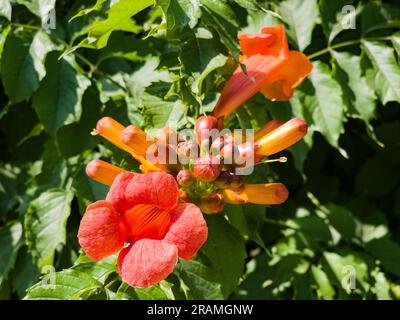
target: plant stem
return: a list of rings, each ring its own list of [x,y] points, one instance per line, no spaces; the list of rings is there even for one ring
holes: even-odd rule
[[[370,41],[389,41],[392,39],[389,37],[373,37],[369,38],[363,38],[342,42],[337,44],[331,45],[321,50],[316,52],[309,55],[308,56],[309,59],[312,59],[318,57],[327,53],[332,52],[332,50],[340,48],[358,44],[365,40]]]
[[[275,225],[288,228],[292,228],[291,227],[287,225],[284,221],[276,220],[265,217],[263,219],[264,222]]]
[[[39,26],[29,25],[17,23],[10,23],[9,25],[13,26],[14,27],[19,27],[29,29],[37,30],[41,30],[42,28]]]

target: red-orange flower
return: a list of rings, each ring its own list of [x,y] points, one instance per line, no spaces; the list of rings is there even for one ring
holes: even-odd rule
[[[149,287],[166,278],[173,270],[180,257],[187,260],[191,259],[207,239],[207,226],[199,208],[192,203],[178,203],[179,191],[176,181],[171,175],[163,172],[153,172],[142,174],[135,174],[128,172],[123,172],[116,177],[105,201],[99,201],[89,206],[81,221],[78,236],[82,248],[89,258],[98,261],[121,250],[118,260],[118,269],[123,280],[131,286],[140,287]],[[124,248],[125,243],[130,244]]]
[[[306,76],[310,74],[313,68],[311,63],[305,55],[296,51],[289,51],[284,28],[282,24],[272,27],[263,28],[260,34],[243,34],[239,35],[239,40],[242,51],[241,63],[245,66],[247,74],[244,73],[241,65],[237,68],[223,90],[214,111],[214,115],[219,118],[227,115],[237,108],[248,99],[260,91],[270,100],[285,101],[289,100],[292,96],[294,90]]]

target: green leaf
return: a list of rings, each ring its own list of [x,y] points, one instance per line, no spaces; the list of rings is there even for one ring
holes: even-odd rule
[[[398,243],[391,240],[386,237],[379,239],[375,239],[371,241],[366,244],[366,251],[368,252],[382,263],[382,268],[398,277],[400,276],[400,246]]]
[[[278,12],[288,27],[287,32],[288,37],[296,44],[298,49],[302,52],[311,42],[312,33],[318,18],[318,6],[316,0],[309,0],[305,1],[299,0],[287,0],[279,3]]]
[[[311,267],[312,275],[318,287],[318,291],[322,297],[323,298],[328,300],[333,299],[334,295],[335,295],[335,291],[331,284],[329,279],[326,274],[320,266],[314,266],[314,265]]]
[[[398,55],[400,56],[400,32],[396,32],[398,33],[393,34],[391,38],[393,46],[395,49]]]
[[[214,270],[209,268],[203,264],[198,261],[191,260],[187,261],[181,259],[178,265],[176,266],[175,271],[188,289],[187,293],[188,299],[205,299],[209,300],[214,299],[223,299],[223,295],[221,289],[221,285],[217,275]]]
[[[0,16],[2,16],[6,18],[10,21],[11,21],[12,9],[11,5],[9,0],[0,0]]]
[[[166,126],[175,127],[179,127],[184,113],[184,107],[179,99],[175,102],[162,100],[163,99],[147,94],[143,94],[143,102],[144,108],[143,113],[145,117],[145,122],[148,127],[157,128],[161,128]]]
[[[16,169],[9,166],[5,166],[0,168],[0,217],[6,213],[14,207],[17,203],[17,198],[18,184],[17,175],[18,171]]]
[[[369,122],[374,116],[376,104],[376,97],[374,91],[368,84],[366,79],[362,74],[360,56],[355,55],[345,52],[340,52],[334,51],[333,55],[340,68],[345,72],[345,76],[340,83],[347,90],[343,90],[345,97],[350,105],[361,117],[364,121]]]
[[[200,251],[208,258],[208,265],[218,274],[218,280],[222,285],[222,291],[225,298],[235,289],[243,272],[246,254],[244,242],[237,230],[230,225],[222,216],[213,216],[207,219],[207,223],[209,232],[207,240]]]
[[[129,95],[126,99],[128,104],[129,113],[133,112],[137,113],[137,109],[144,107],[143,99],[144,90],[154,83],[160,82],[163,83],[171,83],[169,72],[165,70],[159,70],[157,69],[161,60],[157,57],[149,57],[143,65],[130,75],[128,76],[125,75],[124,78]]]
[[[288,226],[294,229],[297,229],[309,235],[314,239],[319,240],[328,241],[332,238],[327,224],[320,218],[311,214],[310,216],[306,216],[292,219],[289,219],[286,223]]]
[[[9,222],[9,223],[0,229],[0,285],[6,280],[11,270],[14,266],[15,262],[17,258],[18,251],[22,243],[22,237],[23,229],[21,223],[18,221]]]
[[[74,193],[79,195],[78,199],[80,210],[83,213],[88,205],[96,201],[101,200],[105,198],[109,189],[108,187],[91,179],[86,175],[85,169],[83,166],[76,175],[73,183]]]
[[[92,7],[84,9],[81,10],[72,17],[69,21],[70,22],[76,18],[83,16],[95,11],[101,11],[109,1],[110,0],[96,0],[96,2]]]
[[[372,277],[374,278],[375,282],[374,286],[371,289],[372,292],[374,292],[378,300],[392,300],[392,298],[390,294],[390,283],[383,272],[380,272],[378,268],[372,272],[371,273]]]
[[[149,288],[134,288],[123,282],[119,287],[114,298],[118,300],[166,300],[167,298],[165,294],[159,285],[155,285]]]
[[[183,73],[189,76],[188,82],[191,87],[192,91],[198,95],[202,94],[203,83],[206,77],[213,71],[224,66],[227,60],[227,57],[221,53],[219,48],[216,44],[211,33],[205,29],[201,28],[196,30],[183,45],[179,57],[182,64]]]
[[[56,0],[17,0],[18,3],[25,6],[26,7],[33,13],[39,17],[43,18],[42,19],[46,17],[50,11],[51,10],[53,10],[55,6]]]
[[[48,73],[42,82],[39,89],[33,99],[33,105],[41,122],[49,133],[54,135],[61,126],[80,120],[82,110],[81,103],[83,94],[90,84],[90,81],[84,76],[78,73],[74,67],[71,61],[67,61],[66,59],[58,60],[58,55],[56,53],[49,55],[46,63],[46,67]]]
[[[32,256],[28,253],[26,245],[19,251],[15,267],[12,273],[12,285],[16,292],[19,298],[23,298],[26,294],[26,290],[37,282],[40,273],[38,267],[34,263]]]
[[[340,135],[343,131],[343,125],[344,117],[342,96],[342,92],[340,86],[332,76],[331,71],[327,65],[319,61],[314,63],[314,70],[310,77],[311,83],[307,81],[304,81],[304,85],[300,89],[305,95],[302,100],[304,108],[308,114],[310,114],[313,129],[322,133],[330,144],[335,147],[338,147],[338,140]]]
[[[112,5],[108,13],[107,19],[100,21],[96,21],[88,27],[88,37],[81,42],[78,46],[82,46],[96,49],[100,49],[105,47],[112,32],[115,31],[121,31],[137,33],[141,29],[131,17],[148,7],[154,4],[154,0],[144,0],[132,2],[131,0],[120,0],[113,5]]]
[[[26,242],[30,250],[40,266],[52,264],[56,248],[60,243],[65,244],[66,238],[66,223],[71,211],[70,205],[73,197],[73,193],[60,189],[51,189],[44,192],[38,197],[32,201],[25,216],[24,227],[26,234]]]
[[[400,173],[397,167],[380,156],[376,155],[367,159],[363,165],[360,168],[355,178],[355,189],[358,194],[367,195],[371,197],[377,197],[382,196],[392,191],[397,186],[400,181]]]
[[[157,0],[157,4],[160,5],[166,17],[167,27],[167,31],[175,30],[173,31],[178,31],[189,25],[190,28],[194,28],[196,25],[201,15],[200,4],[200,0]]]
[[[277,24],[281,23],[281,21],[275,16],[271,14],[267,14],[263,11],[259,10],[255,11],[252,11],[248,13],[247,20],[247,25],[245,28],[241,29],[241,32],[248,33],[259,33],[263,27],[276,25]]]
[[[382,1],[369,1],[365,6],[362,11],[361,22],[361,28],[363,36],[364,36],[373,31],[386,28],[390,28],[399,27],[400,23],[400,11],[398,7],[391,6],[390,4],[382,3]]]
[[[2,57],[2,55],[5,43],[8,36],[12,28],[10,26],[6,26],[8,27],[3,28],[1,32],[0,33],[0,60]],[[0,73],[1,71],[1,63],[0,65]]]
[[[90,133],[95,126],[97,122],[101,117],[100,109],[101,107],[101,103],[98,98],[97,90],[93,90],[93,86],[84,92],[85,93],[82,99],[82,110],[83,108],[81,119],[77,122],[61,127],[57,133],[57,141],[61,154],[66,158],[79,154],[88,149],[95,147],[97,143],[96,137],[92,136]]]
[[[43,64],[47,53],[56,49],[56,47],[50,39],[48,35],[41,30],[34,34],[28,31],[15,31],[8,36],[5,43],[2,58],[2,63],[1,68],[5,90],[12,103],[14,103],[29,99],[39,86],[39,83],[45,75],[46,71]]]
[[[243,205],[242,206],[225,204],[225,211],[230,222],[235,228],[239,230],[242,235],[256,242],[261,247],[265,248],[265,245],[260,233],[262,228],[264,224],[263,218],[265,217],[265,206],[250,204]]]
[[[258,9],[258,7],[257,0],[229,0],[236,3],[243,8],[254,11]]]
[[[370,286],[369,282],[368,271],[368,267],[367,263],[358,256],[354,254],[339,255],[338,253],[324,251],[323,255],[329,266],[333,272],[339,285],[348,293],[350,293],[352,289],[357,289],[357,283],[355,288],[351,288],[351,277],[354,277],[358,284],[360,284],[364,290],[368,290]]]
[[[75,300],[81,298],[83,295],[95,290],[103,290],[102,284],[89,275],[77,270],[70,269],[58,272],[45,275],[40,282],[29,289],[25,299],[30,300],[40,300],[44,299],[49,300]]]
[[[328,219],[330,223],[342,236],[348,240],[351,240],[355,233],[356,223],[352,212],[345,208],[334,204],[330,204],[325,207],[329,210]]]
[[[237,61],[239,59],[240,49],[237,38],[238,29],[237,20],[233,11],[230,7],[225,0],[216,1],[210,0],[200,0],[202,7],[203,14],[202,19],[207,26],[216,30],[220,37],[222,42],[228,49],[232,54]]]
[[[335,37],[347,27],[346,22],[350,19],[355,19],[356,10],[355,10],[349,14],[343,11],[344,7],[352,4],[347,0],[338,0],[334,1],[328,0],[321,0],[319,3],[319,10],[323,29],[329,44],[333,41]]]
[[[383,104],[385,104],[391,101],[395,101],[400,102],[400,67],[394,54],[394,50],[383,43],[374,41],[363,41],[362,43],[364,49],[371,60],[375,71],[375,89]]]
[[[99,282],[104,283],[110,274],[117,272],[116,262],[117,258],[116,256],[112,256],[97,262],[89,259],[86,255],[81,255],[75,262],[74,266],[71,267],[72,270],[77,270],[91,276]]]

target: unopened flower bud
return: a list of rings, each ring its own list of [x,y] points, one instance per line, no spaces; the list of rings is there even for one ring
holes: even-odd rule
[[[198,157],[199,151],[198,144],[193,141],[189,140],[187,141],[179,142],[178,146],[177,147],[177,151],[179,159],[179,162],[184,165],[188,164],[191,160],[196,160]]]
[[[237,149],[237,147],[233,144],[229,142],[230,143],[225,143],[222,149],[220,154],[223,160],[224,161],[222,161],[224,165],[231,165],[235,164],[235,156],[236,158],[238,154]]]
[[[195,132],[197,137],[197,141],[200,145],[202,143],[204,139],[208,139],[210,136],[210,131],[213,129],[217,129],[218,125],[218,120],[216,117],[212,116],[202,116],[197,119],[197,120],[195,124]]]
[[[217,188],[222,189],[228,188],[230,187],[231,177],[231,176],[230,172],[226,171],[223,171],[215,181],[214,183]]]
[[[223,147],[225,143],[225,141],[224,137],[218,137],[218,138],[214,140],[211,146],[211,154],[214,156],[216,156],[220,154],[221,150]]]
[[[165,142],[165,143],[173,145],[177,144],[178,140],[178,135],[175,129],[173,129],[169,127],[165,127],[158,130],[155,137],[159,141]]]
[[[203,213],[208,214],[216,214],[222,212],[224,208],[224,200],[222,194],[218,193],[213,193],[206,196],[201,197],[198,202],[198,204]]]
[[[189,170],[180,170],[178,173],[176,178],[179,185],[183,187],[189,187],[193,183],[195,179],[191,171]]]
[[[220,163],[218,158],[207,155],[197,159],[194,164],[194,173],[195,177],[202,181],[214,181],[219,176],[220,172]]]

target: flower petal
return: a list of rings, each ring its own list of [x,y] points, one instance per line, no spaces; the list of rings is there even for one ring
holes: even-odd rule
[[[286,101],[291,98],[295,89],[302,81],[306,77],[312,72],[313,66],[309,59],[302,53],[295,51],[289,51],[288,60],[279,67],[264,85],[261,91],[267,98],[273,101]]]
[[[123,130],[121,134],[121,139],[124,144],[128,146],[134,150],[139,154],[143,156],[145,156],[147,150],[155,141],[149,138],[145,132],[136,126],[130,125]]]
[[[124,129],[124,126],[112,118],[110,117],[104,117],[97,121],[96,128],[97,133],[101,135],[102,137],[106,139],[119,148],[130,153],[132,153],[133,150],[124,144],[121,140],[121,134]]]
[[[260,34],[239,34],[238,38],[242,53],[241,62],[255,54],[267,54],[270,46],[272,45],[276,38],[274,34],[266,34],[262,33]]]
[[[195,205],[191,203],[185,203],[177,206],[177,207],[171,214],[171,226],[164,239],[164,241],[175,244],[178,249],[178,256],[186,260],[191,259],[201,247],[207,239],[208,233],[207,225],[199,208]]]
[[[144,157],[139,154],[133,149],[123,143],[121,139],[121,135],[124,129],[124,126],[112,118],[110,117],[102,117],[97,123],[96,128],[96,132],[119,148],[125,151],[130,153],[134,159],[141,163],[143,167],[147,170],[159,171],[160,169],[155,166],[144,158]]]
[[[128,247],[123,249],[120,254],[118,260],[118,269],[123,281],[134,287],[149,287],[160,282],[168,276],[173,270],[178,260],[178,250],[176,246],[160,240],[142,239],[132,244]]]
[[[79,242],[87,256],[92,259],[98,261],[111,255],[117,252],[122,248],[127,237],[126,229],[120,216],[110,203],[106,201],[98,201],[90,205],[89,205],[81,221],[78,233]]]
[[[131,203],[136,205],[141,204],[148,204],[160,207],[161,208],[167,210],[172,209],[177,205],[179,194],[177,182],[175,180],[172,175],[162,172],[151,172],[144,174],[136,174],[129,182],[126,189],[125,194],[126,199]]]
[[[126,200],[125,196],[125,192],[128,184],[135,175],[135,173],[129,172],[125,172],[118,175],[115,179],[107,195],[106,200],[110,202],[118,212],[122,214],[127,210],[132,207],[132,204]]]
[[[116,176],[124,171],[123,169],[101,160],[92,160],[87,164],[86,169],[86,174],[92,179],[107,186],[111,186]]]
[[[171,218],[170,212],[160,208],[153,205],[143,204],[139,204],[124,213],[124,217],[126,224],[129,228],[129,236],[131,240],[135,241],[143,238],[158,239],[162,239],[165,235],[170,224]]]
[[[168,154],[168,150],[166,144],[158,142],[152,138],[145,132],[139,128],[132,125],[130,125],[123,130],[121,134],[121,141],[126,145],[136,152],[137,154],[146,159],[147,163],[151,163],[159,169],[155,171],[168,171],[166,164],[162,160],[159,164],[149,159],[148,154],[153,155],[155,150],[161,149]],[[145,164],[143,172],[154,171],[144,163]]]
[[[286,201],[288,197],[288,191],[286,187],[281,183],[271,183],[269,184],[245,184],[244,188],[238,189],[224,189],[222,192],[224,199],[227,203],[240,204],[245,203],[266,204],[270,205],[275,204],[280,204]]]
[[[254,136],[254,140],[256,140],[264,136],[273,130],[284,124],[284,122],[279,120],[274,119],[269,121],[262,127],[257,131],[255,132]]]
[[[268,47],[268,50],[262,50],[258,53],[251,51],[252,55],[241,61],[245,65],[247,72],[247,76],[243,71],[241,65],[237,68],[223,90],[214,110],[214,114],[217,118],[225,116],[232,112],[243,103],[254,95],[263,88],[269,77],[274,74],[275,70],[288,58],[288,47],[283,25],[279,25],[271,28],[264,28],[262,32],[266,34],[272,34],[275,38],[274,42]]]
[[[297,142],[305,136],[307,132],[308,127],[304,120],[297,118],[293,118],[282,125],[271,131],[264,136],[254,142],[257,157],[258,156],[268,156],[274,154],[287,148],[291,146]]]

